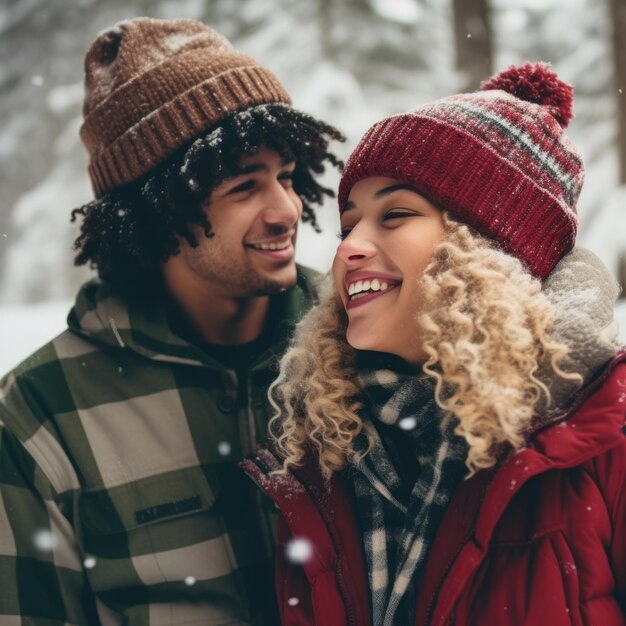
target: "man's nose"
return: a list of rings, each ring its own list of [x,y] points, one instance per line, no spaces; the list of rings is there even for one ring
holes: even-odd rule
[[[284,187],[278,182],[272,186],[271,192],[267,196],[267,206],[263,214],[264,221],[269,225],[278,226],[292,226],[296,224],[302,212],[302,201],[293,190]]]

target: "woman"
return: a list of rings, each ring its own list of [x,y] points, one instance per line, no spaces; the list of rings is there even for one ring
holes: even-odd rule
[[[506,70],[483,85],[482,92],[453,96],[379,122],[367,132],[348,161],[340,184],[341,240],[333,266],[334,283],[299,327],[272,391],[277,414],[272,423],[273,443],[242,465],[280,509],[277,587],[284,625],[550,625],[626,625],[626,439],[622,432],[626,411],[626,354],[617,344],[612,308],[618,290],[604,267],[591,253],[573,248],[577,226],[575,207],[584,176],[581,158],[563,132],[572,114],[572,89],[541,63]]]

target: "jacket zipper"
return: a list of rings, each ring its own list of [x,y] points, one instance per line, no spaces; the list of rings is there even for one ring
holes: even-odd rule
[[[435,599],[438,597],[444,582],[452,566],[458,557],[464,546],[470,538],[474,530],[472,526],[471,531],[465,536],[459,547],[447,564],[445,569],[439,581],[434,594],[427,608],[425,625],[430,624],[433,616],[435,605]]]
[[[253,410],[252,403],[252,386],[251,382],[252,374],[250,370],[246,377],[246,408],[248,427],[248,434],[250,438],[250,451],[246,451],[246,455],[250,454],[259,443],[257,439],[256,420],[256,416]]]
[[[476,524],[480,510],[485,499],[487,490],[494,477],[485,484],[482,491],[476,513],[467,533],[463,538],[455,552],[448,562],[439,580],[434,593],[427,607],[425,625],[431,624],[432,619],[436,602],[444,582],[455,561],[456,561],[463,548],[475,532]]]
[[[344,581],[342,564],[345,559],[345,555],[340,548],[340,543],[338,540],[338,536],[331,524],[327,523],[326,526],[331,536],[337,552],[337,579],[339,590],[343,599],[348,621],[348,626],[359,626],[356,622],[356,618],[354,613],[354,609],[348,600]],[[318,497],[317,488],[308,478],[303,471],[299,476],[300,481],[306,486],[307,492],[311,495],[326,522],[325,508],[321,498]]]
[[[276,549],[275,542],[277,525],[266,508],[263,503],[265,496],[261,489],[255,491],[255,500],[257,508],[259,512],[260,531],[262,535],[266,555],[274,554]],[[247,397],[246,398],[246,416],[243,420],[247,420],[247,433],[250,438],[250,450],[245,452],[245,456],[252,454],[254,450],[261,442],[257,441],[256,416],[253,407],[252,380],[252,372],[249,370],[246,380]],[[267,468],[260,470],[265,473],[269,473]]]

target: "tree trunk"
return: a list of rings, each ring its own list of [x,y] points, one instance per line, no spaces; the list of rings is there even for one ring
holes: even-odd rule
[[[619,257],[618,262],[618,274],[617,278],[622,290],[619,296],[620,300],[626,298],[626,251],[622,251]]]
[[[626,0],[610,0],[611,15],[613,26],[613,56],[618,132],[619,184],[626,184]]]
[[[335,60],[336,54],[334,47],[331,33],[332,25],[332,0],[318,0],[319,12],[320,39],[321,55],[324,60]]]
[[[456,69],[464,74],[464,80],[461,86],[464,91],[474,91],[478,89],[481,82],[489,78],[493,72],[492,67],[493,52],[492,47],[491,12],[489,0],[453,0],[453,16],[456,51]]]

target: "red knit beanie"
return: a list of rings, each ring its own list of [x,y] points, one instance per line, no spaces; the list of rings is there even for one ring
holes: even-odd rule
[[[274,74],[246,55],[235,50],[225,38],[204,24],[194,20],[185,19],[163,20],[148,18],[137,18],[121,22],[98,36],[87,53],[85,60],[85,97],[83,109],[84,119],[80,134],[90,156],[89,172],[96,196],[136,180],[170,157],[174,152],[227,116],[257,105],[273,103],[291,104],[289,96]]]
[[[353,185],[364,177],[385,176],[409,182],[417,187],[424,196],[482,234],[499,242],[504,250],[522,260],[533,275],[540,278],[546,277],[560,258],[574,246],[577,227],[576,203],[583,183],[584,171],[581,157],[563,131],[572,117],[573,88],[560,80],[544,63],[512,67],[483,83],[479,92],[451,96],[383,120],[369,129],[347,161],[340,184],[338,197],[340,210],[344,208]]]

